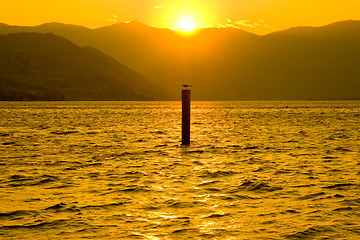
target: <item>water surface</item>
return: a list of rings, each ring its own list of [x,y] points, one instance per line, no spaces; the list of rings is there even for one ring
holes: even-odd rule
[[[360,102],[192,102],[192,143],[190,147],[181,147],[181,102],[0,102],[0,238],[9,239],[234,239],[360,239]]]

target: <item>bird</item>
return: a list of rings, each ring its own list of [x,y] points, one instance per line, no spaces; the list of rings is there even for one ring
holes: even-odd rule
[[[181,85],[185,88],[188,88],[192,86],[193,85],[186,84]]]

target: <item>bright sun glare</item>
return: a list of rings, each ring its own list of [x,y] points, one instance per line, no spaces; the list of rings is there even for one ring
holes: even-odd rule
[[[189,17],[184,17],[180,19],[178,23],[179,29],[179,30],[184,31],[192,31],[196,28],[195,25],[194,20]]]

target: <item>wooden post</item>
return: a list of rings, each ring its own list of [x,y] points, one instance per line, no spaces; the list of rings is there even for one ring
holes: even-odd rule
[[[189,85],[182,85],[185,87],[182,91],[182,145],[190,145],[190,113],[191,109],[190,105],[191,99],[191,91],[187,88],[191,86]]]

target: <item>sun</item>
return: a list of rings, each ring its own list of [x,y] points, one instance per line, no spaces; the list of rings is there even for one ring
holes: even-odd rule
[[[192,31],[196,29],[194,20],[190,17],[182,17],[178,22],[178,28],[179,30],[188,32]]]

